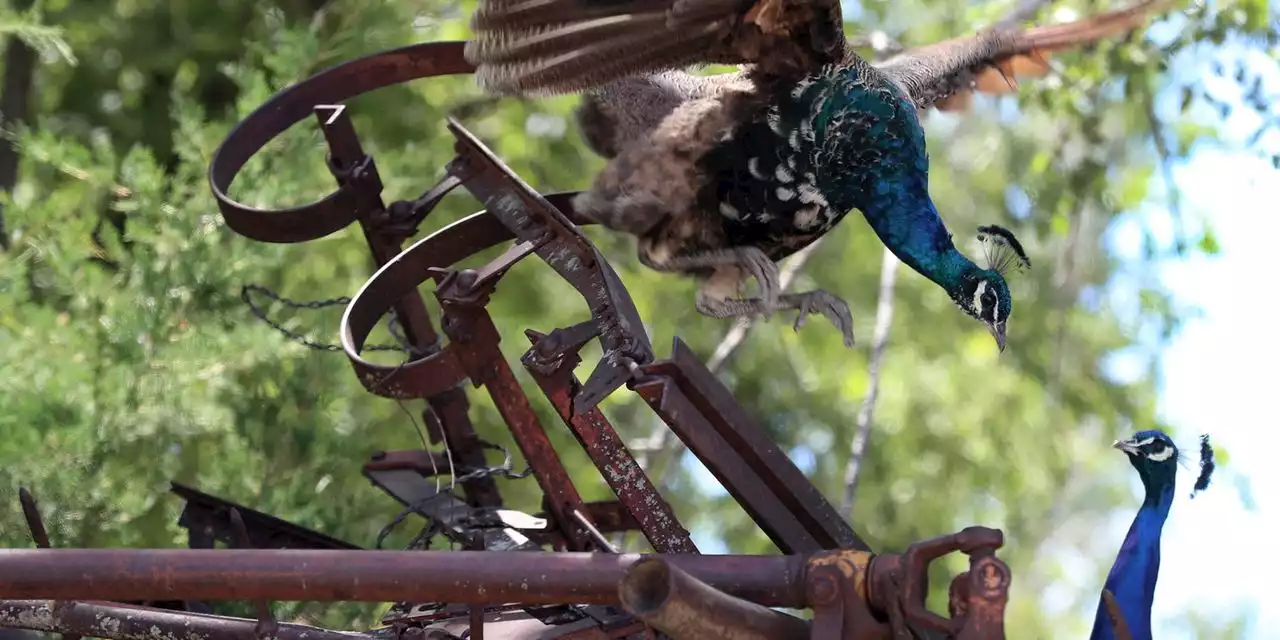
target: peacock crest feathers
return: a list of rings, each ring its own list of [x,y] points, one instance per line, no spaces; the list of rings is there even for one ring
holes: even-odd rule
[[[989,269],[995,270],[1003,276],[1007,276],[1013,268],[1019,271],[1031,268],[1031,262],[1023,247],[1014,234],[1009,230],[997,225],[985,225],[978,228],[977,238],[983,249],[984,255]]]
[[[1200,437],[1199,450],[1199,473],[1195,482],[1191,495],[1192,499],[1198,493],[1203,491],[1208,488],[1213,473],[1216,467],[1214,459],[1214,449],[1210,443],[1208,434],[1202,434]],[[1181,459],[1186,464],[1186,457]]]

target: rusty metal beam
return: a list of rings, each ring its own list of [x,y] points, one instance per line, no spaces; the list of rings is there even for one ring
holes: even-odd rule
[[[572,371],[582,361],[575,350],[582,335],[574,338],[574,329],[564,330],[557,329],[547,336],[531,330],[526,333],[533,345],[522,359],[524,365],[595,465],[603,478],[634,518],[655,551],[662,553],[698,553],[697,547],[664,498],[653,485],[626,445],[599,408],[594,407],[584,412],[575,412],[573,408],[574,391],[582,386]],[[575,347],[546,359],[546,350],[556,350],[564,346]]]
[[[685,343],[678,338],[673,338],[671,356],[667,361],[656,363],[652,370],[671,372],[689,399],[710,421],[718,432],[747,466],[785,503],[791,514],[826,549],[853,549],[869,551],[870,547],[857,535],[849,524],[768,434],[756,419],[733,396],[729,390]]]
[[[789,514],[789,510],[781,498],[772,492],[763,481],[733,453],[732,448],[685,395],[674,379],[664,375],[651,375],[632,385],[633,389],[670,427],[744,509],[782,553],[811,553],[825,548],[803,525]]]
[[[478,551],[202,550],[178,549],[44,549],[36,550],[0,550],[0,599],[106,600],[126,594],[133,599],[361,601],[435,600],[466,604],[505,602],[528,604],[617,604],[617,586],[626,568],[642,557],[637,554],[611,554],[532,552],[500,554]],[[768,606],[804,607],[804,557],[671,554],[660,556],[700,580],[724,592]]]
[[[792,640],[809,636],[809,623],[776,610],[730,596],[704,583],[657,557],[650,557],[641,560],[629,568],[619,588],[619,596],[625,608],[632,614],[676,640]]]
[[[170,611],[148,607],[139,607],[99,602],[64,602],[56,603],[46,600],[0,600],[0,627],[52,633],[74,633],[89,637],[117,640],[223,640],[254,637],[256,621],[247,619]],[[372,636],[362,633],[332,631],[303,625],[283,623],[273,633],[273,640],[369,640]]]

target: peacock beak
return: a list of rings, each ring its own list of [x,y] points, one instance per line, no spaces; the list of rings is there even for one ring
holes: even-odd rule
[[[1001,354],[1005,350],[1006,342],[1006,322],[997,322],[999,323],[985,324],[989,332],[995,340]]]
[[[1113,443],[1113,448],[1120,450],[1128,454],[1136,455],[1139,453],[1138,449],[1131,441],[1123,440],[1115,440]]]

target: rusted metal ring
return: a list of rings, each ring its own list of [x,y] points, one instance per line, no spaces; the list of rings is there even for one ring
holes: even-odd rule
[[[364,283],[348,304],[341,320],[340,341],[362,384],[372,392],[385,397],[408,399],[430,396],[460,383],[467,378],[455,353],[447,347],[431,356],[401,365],[380,365],[361,358],[360,351],[378,322],[402,296],[413,293],[420,284],[429,279],[428,269],[449,267],[479,252],[516,237],[498,218],[482,211],[452,223],[409,247],[386,264]],[[563,192],[543,196],[577,225],[592,224],[573,213],[572,199],[579,192]]]
[[[311,116],[316,105],[337,104],[372,90],[416,79],[471,73],[475,68],[464,59],[462,41],[420,44],[375,54],[329,68],[276,94],[236,126],[214,153],[209,172],[210,186],[227,225],[239,234],[262,242],[293,243],[318,239],[345,228],[357,218],[353,188],[345,185],[319,201],[289,209],[258,209],[238,203],[226,193],[236,176],[252,156],[293,125]]]

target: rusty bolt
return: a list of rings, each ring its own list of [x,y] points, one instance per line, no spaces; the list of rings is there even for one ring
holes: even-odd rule
[[[808,597],[810,606],[826,606],[834,603],[839,593],[839,589],[835,577],[825,568],[820,570],[810,578],[808,586]]]

